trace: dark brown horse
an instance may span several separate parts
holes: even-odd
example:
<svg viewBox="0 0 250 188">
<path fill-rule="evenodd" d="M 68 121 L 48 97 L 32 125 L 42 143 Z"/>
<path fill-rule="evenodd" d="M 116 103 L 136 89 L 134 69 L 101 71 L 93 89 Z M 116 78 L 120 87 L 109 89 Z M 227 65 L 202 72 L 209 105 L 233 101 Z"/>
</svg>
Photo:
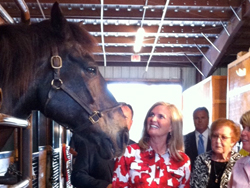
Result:
<svg viewBox="0 0 250 188">
<path fill-rule="evenodd" d="M 124 151 L 128 138 L 128 131 L 123 113 L 116 100 L 108 90 L 104 79 L 101 75 L 96 64 L 93 59 L 92 54 L 95 44 L 93 38 L 79 24 L 67 22 L 60 10 L 58 3 L 55 3 L 52 8 L 51 15 L 51 19 L 36 24 L 26 25 L 22 24 L 10 25 L 8 24 L 0 26 L 0 87 L 3 91 L 3 101 L 1 112 L 7 114 L 20 118 L 26 118 L 30 115 L 32 110 L 39 110 L 47 117 L 52 119 L 64 126 L 69 128 L 86 139 L 94 141 L 100 148 L 100 153 L 103 157 L 108 158 L 121 155 Z M 13 129 L 1 127 L 0 132 L 0 147 L 2 148 L 5 142 L 3 135 L 9 136 Z"/>
</svg>

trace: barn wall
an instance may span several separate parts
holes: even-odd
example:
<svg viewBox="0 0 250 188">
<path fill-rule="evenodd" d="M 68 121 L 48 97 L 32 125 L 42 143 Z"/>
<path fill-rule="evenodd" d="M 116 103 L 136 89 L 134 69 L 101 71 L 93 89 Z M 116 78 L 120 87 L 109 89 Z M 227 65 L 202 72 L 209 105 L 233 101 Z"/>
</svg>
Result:
<svg viewBox="0 0 250 188">
<path fill-rule="evenodd" d="M 221 67 L 223 68 L 219 68 L 212 74 L 215 75 L 227 76 L 227 67 Z"/>
<path fill-rule="evenodd" d="M 228 75 L 227 96 L 227 118 L 231 119 L 236 122 L 239 123 L 239 122 L 241 115 L 250 109 L 250 73 L 249 75 L 250 69 L 250 52 L 246 53 L 238 53 L 237 59 L 228 65 Z M 245 67 L 246 74 L 241 76 L 236 73 L 240 70 L 238 69 L 244 69 Z"/>
<path fill-rule="evenodd" d="M 183 91 L 184 91 L 190 87 L 196 84 L 196 69 L 191 67 L 185 67 L 187 68 L 182 68 L 183 82 L 182 81 Z"/>
<path fill-rule="evenodd" d="M 183 120 L 184 134 L 188 134 L 186 133 L 193 131 L 193 121 L 192 114 L 194 110 L 198 107 L 203 107 L 203 106 L 207 108 L 209 112 L 209 124 L 210 124 L 215 120 L 221 117 L 225 118 L 226 116 L 226 101 L 227 81 L 227 77 L 225 76 L 210 76 L 197 84 L 187 89 L 187 90 L 183 92 L 183 105 L 182 109 L 183 115 Z"/>
<path fill-rule="evenodd" d="M 100 67 L 99 68 L 102 74 L 105 78 L 109 80 L 116 79 L 125 79 L 134 80 L 149 81 L 158 80 L 156 81 L 163 80 L 165 81 L 170 80 L 175 80 L 175 79 L 179 80 L 181 77 L 181 73 L 180 68 L 172 67 L 150 67 L 146 73 L 145 68 L 146 67 L 125 67 L 109 66 L 103 67 L 104 66 Z"/>
<path fill-rule="evenodd" d="M 182 84 L 183 90 L 184 91 L 190 87 L 196 84 L 196 76 L 197 72 L 195 68 L 193 67 L 149 67 L 148 71 L 146 73 L 145 71 L 145 67 L 129 67 L 109 66 L 105 67 L 103 66 L 99 66 L 100 71 L 101 73 L 107 81 L 111 81 L 132 82 L 144 82 L 167 83 L 171 83 L 175 82 Z M 215 71 L 213 75 L 220 75 L 224 76 L 227 75 L 227 67 L 223 68 L 219 68 Z"/>
<path fill-rule="evenodd" d="M 195 76 L 196 72 L 194 68 L 186 67 L 183 68 L 179 67 L 149 67 L 148 71 L 146 73 L 145 71 L 145 67 L 125 67 L 109 66 L 105 67 L 101 66 L 99 68 L 101 73 L 107 81 L 111 81 L 134 82 L 145 82 L 166 83 L 178 83 L 182 84 L 183 88 L 184 89 L 185 89 L 195 84 Z"/>
</svg>

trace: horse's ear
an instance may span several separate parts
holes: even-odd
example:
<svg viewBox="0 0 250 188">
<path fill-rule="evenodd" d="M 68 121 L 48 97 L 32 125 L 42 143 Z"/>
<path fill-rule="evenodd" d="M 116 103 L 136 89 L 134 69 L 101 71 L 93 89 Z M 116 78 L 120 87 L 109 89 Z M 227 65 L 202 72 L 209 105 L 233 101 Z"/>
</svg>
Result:
<svg viewBox="0 0 250 188">
<path fill-rule="evenodd" d="M 57 32 L 62 32 L 64 29 L 66 22 L 67 22 L 64 16 L 63 15 L 58 2 L 55 2 L 52 7 L 51 12 L 51 22 L 53 30 L 55 30 Z"/>
</svg>

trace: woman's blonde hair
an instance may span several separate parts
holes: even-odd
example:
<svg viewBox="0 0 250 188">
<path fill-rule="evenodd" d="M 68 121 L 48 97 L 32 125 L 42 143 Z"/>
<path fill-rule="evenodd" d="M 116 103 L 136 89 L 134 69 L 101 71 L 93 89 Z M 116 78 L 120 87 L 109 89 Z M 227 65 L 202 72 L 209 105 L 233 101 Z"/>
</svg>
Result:
<svg viewBox="0 0 250 188">
<path fill-rule="evenodd" d="M 250 111 L 245 112 L 243 115 L 242 115 L 240 119 L 240 123 L 241 125 L 250 127 Z"/>
<path fill-rule="evenodd" d="M 175 105 L 163 102 L 157 102 L 149 109 L 145 118 L 144 123 L 142 138 L 140 139 L 139 144 L 140 148 L 144 151 L 149 148 L 149 144 L 150 136 L 147 131 L 147 119 L 152 110 L 157 106 L 166 106 L 170 112 L 172 131 L 168 134 L 166 142 L 171 155 L 174 159 L 179 161 L 183 159 L 181 155 L 179 154 L 178 150 L 184 152 L 184 144 L 182 131 L 183 127 L 182 120 L 182 116 L 178 109 L 177 109 Z"/>
</svg>

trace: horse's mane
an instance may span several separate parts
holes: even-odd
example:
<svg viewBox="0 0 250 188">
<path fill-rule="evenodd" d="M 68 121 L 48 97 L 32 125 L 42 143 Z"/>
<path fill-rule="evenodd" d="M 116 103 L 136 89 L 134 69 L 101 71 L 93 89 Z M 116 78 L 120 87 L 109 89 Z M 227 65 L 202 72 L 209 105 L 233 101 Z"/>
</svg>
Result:
<svg viewBox="0 0 250 188">
<path fill-rule="evenodd" d="M 0 87 L 6 93 L 12 92 L 11 94 L 16 97 L 20 95 L 27 89 L 29 84 L 34 77 L 36 67 L 45 62 L 49 63 L 49 59 L 51 56 L 51 52 L 52 46 L 58 46 L 60 49 L 69 47 L 71 45 L 77 44 L 78 48 L 83 52 L 91 55 L 95 45 L 95 41 L 91 35 L 85 30 L 75 23 L 68 23 L 65 31 L 63 33 L 67 35 L 53 33 L 50 20 L 48 20 L 35 24 L 29 26 L 21 24 L 13 25 L 4 25 L 0 26 Z M 10 89 L 10 91 L 6 90 Z"/>
</svg>

